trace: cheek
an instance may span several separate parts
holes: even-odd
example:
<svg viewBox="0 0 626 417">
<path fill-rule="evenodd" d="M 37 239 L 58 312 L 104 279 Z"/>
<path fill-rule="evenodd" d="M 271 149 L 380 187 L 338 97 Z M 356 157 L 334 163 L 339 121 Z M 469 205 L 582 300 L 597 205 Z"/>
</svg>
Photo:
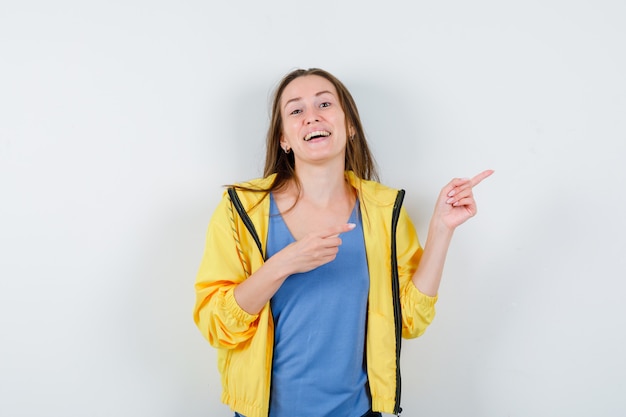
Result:
<svg viewBox="0 0 626 417">
<path fill-rule="evenodd" d="M 299 125 L 296 123 L 284 123 L 283 126 L 282 131 L 282 135 L 287 139 L 294 139 L 298 136 L 299 132 Z"/>
<path fill-rule="evenodd" d="M 341 128 L 343 132 L 347 132 L 346 126 L 348 126 L 347 120 L 346 119 L 345 114 L 341 113 L 337 114 L 334 118 L 335 125 Z"/>
</svg>

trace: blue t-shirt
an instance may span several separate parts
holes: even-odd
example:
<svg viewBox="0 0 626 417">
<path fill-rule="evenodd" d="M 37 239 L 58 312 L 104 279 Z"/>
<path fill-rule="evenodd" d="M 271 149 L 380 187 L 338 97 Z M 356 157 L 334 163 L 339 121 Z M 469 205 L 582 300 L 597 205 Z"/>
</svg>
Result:
<svg viewBox="0 0 626 417">
<path fill-rule="evenodd" d="M 356 228 L 341 235 L 342 242 L 335 260 L 306 273 L 295 274 L 287 278 L 270 301 L 275 325 L 275 335 L 270 408 L 270 417 L 358 417 L 369 411 L 371 402 L 367 385 L 365 354 L 366 325 L 369 278 L 362 227 L 357 200 L 349 221 L 356 224 Z M 295 241 L 277 208 L 274 199 L 270 195 L 270 217 L 267 246 L 268 258 L 289 244 Z"/>
</svg>

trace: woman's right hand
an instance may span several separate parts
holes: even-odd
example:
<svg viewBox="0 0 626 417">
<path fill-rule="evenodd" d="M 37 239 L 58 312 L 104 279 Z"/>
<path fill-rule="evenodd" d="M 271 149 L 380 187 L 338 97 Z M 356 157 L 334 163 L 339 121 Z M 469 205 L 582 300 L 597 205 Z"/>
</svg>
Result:
<svg viewBox="0 0 626 417">
<path fill-rule="evenodd" d="M 297 273 L 301 273 L 310 271 L 335 259 L 342 241 L 339 235 L 352 230 L 356 227 L 354 223 L 348 223 L 339 226 L 335 226 L 316 232 L 311 233 L 296 241 L 287 246 L 276 254 L 287 268 L 287 276 Z"/>
<path fill-rule="evenodd" d="M 258 314 L 280 287 L 286 278 L 293 274 L 307 272 L 334 260 L 342 242 L 339 235 L 354 229 L 356 225 L 348 223 L 342 225 L 330 227 L 317 232 L 311 233 L 287 246 L 271 257 L 256 271 L 234 289 L 234 295 L 238 305 L 249 314 Z"/>
</svg>

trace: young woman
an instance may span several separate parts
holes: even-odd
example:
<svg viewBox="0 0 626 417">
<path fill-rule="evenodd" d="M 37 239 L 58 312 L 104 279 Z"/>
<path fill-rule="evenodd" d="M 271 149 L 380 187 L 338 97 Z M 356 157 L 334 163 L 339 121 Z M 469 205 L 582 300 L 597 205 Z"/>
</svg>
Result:
<svg viewBox="0 0 626 417">
<path fill-rule="evenodd" d="M 195 322 L 210 344 L 218 349 L 218 364 L 223 386 L 222 401 L 231 406 L 237 416 L 254 417 L 342 417 L 380 416 L 379 412 L 400 414 L 400 339 L 420 336 L 432 320 L 445 258 L 455 228 L 477 213 L 472 188 L 493 172 L 485 171 L 471 179 L 454 179 L 441 190 L 431 219 L 425 247 L 421 247 L 413 226 L 402 205 L 403 192 L 376 183 L 377 175 L 354 101 L 344 84 L 322 69 L 296 70 L 285 76 L 276 90 L 267 138 L 267 151 L 264 177 L 230 187 L 212 217 L 207 234 L 206 247 L 196 282 Z"/>
</svg>

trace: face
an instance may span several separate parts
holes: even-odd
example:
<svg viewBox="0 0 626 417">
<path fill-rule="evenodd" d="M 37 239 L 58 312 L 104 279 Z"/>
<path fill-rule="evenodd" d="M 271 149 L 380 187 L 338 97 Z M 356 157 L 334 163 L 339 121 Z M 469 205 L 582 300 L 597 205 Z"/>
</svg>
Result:
<svg viewBox="0 0 626 417">
<path fill-rule="evenodd" d="M 315 75 L 309 75 L 295 78 L 283 91 L 280 102 L 283 123 L 280 143 L 283 149 L 289 149 L 293 152 L 297 167 L 300 163 L 318 163 L 331 160 L 343 163 L 345 158 L 346 134 L 346 128 L 345 115 L 340 103 L 337 92 L 333 84 L 325 78 Z"/>
</svg>

